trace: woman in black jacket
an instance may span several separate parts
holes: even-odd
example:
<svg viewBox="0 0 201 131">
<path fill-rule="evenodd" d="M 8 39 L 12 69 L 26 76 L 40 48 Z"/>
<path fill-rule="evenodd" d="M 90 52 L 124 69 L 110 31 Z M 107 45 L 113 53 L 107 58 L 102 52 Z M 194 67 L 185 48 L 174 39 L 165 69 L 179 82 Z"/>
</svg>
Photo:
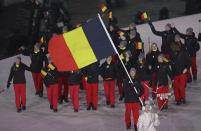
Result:
<svg viewBox="0 0 201 131">
<path fill-rule="evenodd" d="M 125 101 L 126 112 L 125 113 L 125 120 L 127 128 L 128 129 L 132 128 L 131 127 L 131 118 L 130 116 L 132 111 L 133 113 L 134 125 L 135 131 L 137 131 L 137 124 L 139 116 L 139 108 L 140 104 L 139 97 L 141 97 L 143 95 L 144 91 L 144 89 L 137 78 L 136 77 L 136 72 L 135 68 L 131 68 L 130 73 L 130 77 L 131 75 L 132 82 L 129 80 L 125 81 L 124 85 Z M 138 92 L 135 91 L 134 88 L 135 87 Z"/>
<path fill-rule="evenodd" d="M 9 88 L 11 83 L 10 83 L 13 78 L 14 89 L 15 91 L 15 100 L 17 111 L 17 112 L 21 112 L 21 104 L 22 106 L 22 110 L 26 110 L 26 87 L 25 70 L 31 71 L 30 70 L 30 68 L 28 66 L 21 62 L 21 57 L 17 57 L 16 60 L 16 61 L 12 66 L 10 72 L 10 73 L 7 84 L 7 88 Z M 20 100 L 21 98 L 21 102 Z"/>
<path fill-rule="evenodd" d="M 71 71 L 69 77 L 69 85 L 70 95 L 72 102 L 72 103 L 74 107 L 74 112 L 78 112 L 79 108 L 79 93 L 80 85 L 82 78 L 82 74 L 80 70 L 74 70 L 76 71 Z"/>
</svg>

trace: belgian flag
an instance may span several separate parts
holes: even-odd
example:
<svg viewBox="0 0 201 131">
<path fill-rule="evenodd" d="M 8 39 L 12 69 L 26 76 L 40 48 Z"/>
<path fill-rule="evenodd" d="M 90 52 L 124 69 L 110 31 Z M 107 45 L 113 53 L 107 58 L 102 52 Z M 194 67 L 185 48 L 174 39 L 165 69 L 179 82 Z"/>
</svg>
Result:
<svg viewBox="0 0 201 131">
<path fill-rule="evenodd" d="M 142 12 L 141 19 L 144 20 L 148 19 L 148 16 L 146 12 L 144 12 L 143 14 Z"/>
<path fill-rule="evenodd" d="M 112 17 L 112 12 L 110 11 L 107 15 L 109 19 L 112 19 L 113 15 Z"/>
<path fill-rule="evenodd" d="M 56 67 L 51 64 L 49 64 L 48 67 L 50 70 L 54 70 L 55 68 Z"/>
<path fill-rule="evenodd" d="M 42 45 L 44 42 L 44 37 L 42 36 L 39 43 Z"/>
<path fill-rule="evenodd" d="M 141 50 L 143 45 L 142 42 L 137 42 L 136 44 L 136 48 L 137 50 Z"/>
<path fill-rule="evenodd" d="M 109 9 L 107 7 L 107 5 L 106 7 L 103 3 L 101 6 L 101 10 L 102 12 L 107 14 L 108 12 L 109 14 Z"/>
<path fill-rule="evenodd" d="M 121 31 L 116 32 L 121 36 L 123 36 L 125 33 Z"/>
</svg>

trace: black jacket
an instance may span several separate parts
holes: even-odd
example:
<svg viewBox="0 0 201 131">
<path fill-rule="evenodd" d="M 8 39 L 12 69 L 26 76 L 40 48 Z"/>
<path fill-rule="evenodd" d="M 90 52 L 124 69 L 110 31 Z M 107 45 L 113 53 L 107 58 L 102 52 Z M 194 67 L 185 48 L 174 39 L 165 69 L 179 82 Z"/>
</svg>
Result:
<svg viewBox="0 0 201 131">
<path fill-rule="evenodd" d="M 99 79 L 98 81 L 99 71 L 99 62 L 95 62 L 97 63 L 94 63 L 90 65 L 83 69 L 83 73 L 85 76 L 86 78 L 87 76 L 87 83 L 92 83 L 90 84 L 94 83 L 98 83 Z"/>
<path fill-rule="evenodd" d="M 184 69 L 187 68 L 185 69 L 189 69 L 191 65 L 191 59 L 189 55 L 185 50 L 181 50 L 181 51 L 174 52 L 170 55 L 171 63 L 172 71 L 174 76 L 178 76 L 182 74 Z"/>
<path fill-rule="evenodd" d="M 47 73 L 47 75 L 43 77 L 43 81 L 47 88 L 49 87 L 49 85 L 59 84 L 58 83 L 58 81 L 59 73 L 56 68 L 54 65 L 53 65 L 55 68 L 56 69 L 52 70 L 47 68 L 42 69 Z"/>
<path fill-rule="evenodd" d="M 175 34 L 172 29 L 169 31 L 156 31 L 154 26 L 153 26 L 152 22 L 149 22 L 150 27 L 152 31 L 155 35 L 160 36 L 162 37 L 162 41 L 161 52 L 164 54 L 170 54 L 171 49 L 170 48 L 171 43 L 174 42 L 175 38 L 174 39 L 175 35 Z"/>
<path fill-rule="evenodd" d="M 188 53 L 189 53 L 190 57 L 196 57 L 196 52 L 200 50 L 200 46 L 197 39 L 194 34 L 192 35 L 186 35 L 181 33 L 175 28 L 173 28 L 174 31 L 178 34 L 179 34 L 182 39 L 184 39 L 185 43 L 184 41 L 185 47 L 186 48 Z"/>
<path fill-rule="evenodd" d="M 138 103 L 139 101 L 139 97 L 141 97 L 144 93 L 144 89 L 141 84 L 140 81 L 139 81 L 136 79 L 132 79 L 133 83 L 133 85 L 129 80 L 125 80 L 123 86 L 124 84 L 124 89 L 125 103 Z M 135 90 L 134 90 L 134 86 L 138 92 L 137 94 Z"/>
<path fill-rule="evenodd" d="M 121 62 L 119 60 L 118 62 L 118 68 L 120 72 L 120 79 L 124 78 L 123 79 L 129 78 L 127 76 L 127 74 Z M 134 65 L 132 58 L 131 56 L 127 62 L 126 58 L 125 58 L 122 60 L 128 72 L 130 71 L 130 70 Z"/>
<path fill-rule="evenodd" d="M 42 62 L 45 62 L 45 66 L 44 66 L 45 68 L 48 64 L 48 61 L 46 56 L 44 52 L 41 50 L 37 53 L 33 53 L 35 52 L 32 50 L 27 49 L 21 53 L 26 56 L 30 56 L 31 60 L 30 69 L 31 67 L 31 72 L 34 73 L 40 73 L 42 68 L 43 68 L 44 63 Z"/>
<path fill-rule="evenodd" d="M 146 60 L 147 64 L 152 66 L 152 70 L 154 73 L 156 69 L 156 65 L 158 64 L 158 55 L 160 55 L 160 51 L 156 50 L 158 51 L 153 51 L 149 52 L 146 56 Z"/>
<path fill-rule="evenodd" d="M 78 71 L 71 71 L 69 77 L 69 85 L 71 86 L 76 85 L 80 85 L 82 78 L 83 75 L 82 74 L 80 70 L 76 70 Z"/>
<path fill-rule="evenodd" d="M 111 61 L 111 63 L 109 64 L 106 62 L 103 63 L 100 68 L 100 73 L 104 80 L 105 81 L 111 81 L 116 79 L 117 75 L 117 68 L 115 64 Z"/>
<path fill-rule="evenodd" d="M 138 60 L 134 66 L 137 72 L 137 76 L 140 81 L 148 81 L 146 80 L 150 81 L 152 79 L 152 75 L 150 70 L 148 68 L 148 64 L 145 62 L 141 63 L 140 64 Z"/>
<path fill-rule="evenodd" d="M 173 79 L 173 75 L 170 69 L 168 64 L 166 63 L 159 63 L 156 68 L 156 85 L 161 86 L 167 86 L 168 84 L 168 75 L 171 79 L 172 81 Z"/>
<path fill-rule="evenodd" d="M 13 84 L 25 84 L 26 83 L 25 74 L 25 70 L 31 71 L 30 70 L 30 68 L 26 65 L 24 63 L 20 63 L 19 67 L 16 67 L 16 66 L 15 62 L 11 68 L 10 73 L 8 80 L 8 83 L 10 83 L 13 78 Z"/>
</svg>

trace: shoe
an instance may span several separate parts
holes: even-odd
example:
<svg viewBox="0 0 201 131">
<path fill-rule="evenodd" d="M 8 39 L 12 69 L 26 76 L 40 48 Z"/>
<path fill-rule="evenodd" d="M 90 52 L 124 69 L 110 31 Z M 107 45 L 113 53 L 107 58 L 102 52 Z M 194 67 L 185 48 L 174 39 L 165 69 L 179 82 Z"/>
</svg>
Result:
<svg viewBox="0 0 201 131">
<path fill-rule="evenodd" d="M 43 93 L 41 92 L 39 92 L 39 97 L 43 97 Z"/>
<path fill-rule="evenodd" d="M 137 131 L 137 125 L 134 125 L 134 127 L 135 131 Z"/>
<path fill-rule="evenodd" d="M 111 108 L 115 108 L 115 105 L 111 105 Z"/>
<path fill-rule="evenodd" d="M 78 112 L 78 110 L 74 110 L 74 112 Z"/>
<path fill-rule="evenodd" d="M 59 104 L 63 104 L 63 98 L 61 97 L 58 102 Z"/>
<path fill-rule="evenodd" d="M 181 99 L 181 103 L 184 104 L 186 104 L 186 100 L 185 99 Z"/>
<path fill-rule="evenodd" d="M 67 98 L 64 99 L 65 103 L 68 103 L 69 102 Z"/>
<path fill-rule="evenodd" d="M 108 101 L 106 101 L 106 105 L 110 105 L 110 102 Z"/>
<path fill-rule="evenodd" d="M 156 98 L 156 96 L 151 97 L 153 98 L 154 101 Z"/>
<path fill-rule="evenodd" d="M 194 79 L 192 80 L 197 80 L 197 76 L 192 78 Z"/>
<path fill-rule="evenodd" d="M 93 109 L 94 111 L 98 109 L 94 107 L 92 107 L 92 111 Z"/>
<path fill-rule="evenodd" d="M 17 112 L 20 113 L 21 111 L 21 109 L 17 109 Z"/>
<path fill-rule="evenodd" d="M 127 126 L 127 128 L 125 129 L 130 130 L 131 128 L 131 126 Z"/>
<path fill-rule="evenodd" d="M 91 110 L 91 106 L 88 106 L 87 109 L 88 111 Z"/>
<path fill-rule="evenodd" d="M 178 101 L 177 101 L 176 105 L 181 105 L 181 100 L 180 100 Z"/>
<path fill-rule="evenodd" d="M 50 105 L 50 109 L 52 110 L 53 109 L 53 105 Z"/>
<path fill-rule="evenodd" d="M 123 99 L 123 97 L 121 97 L 120 96 L 119 101 L 122 101 Z"/>
<path fill-rule="evenodd" d="M 35 91 L 35 95 L 39 95 L 39 94 L 38 90 L 36 93 Z"/>
<path fill-rule="evenodd" d="M 186 82 L 189 83 L 193 82 L 192 81 L 192 79 L 190 79 Z"/>
<path fill-rule="evenodd" d="M 24 106 L 23 105 L 22 110 L 26 110 L 26 106 Z"/>
<path fill-rule="evenodd" d="M 56 109 L 52 110 L 55 112 L 58 112 L 58 110 Z"/>
</svg>

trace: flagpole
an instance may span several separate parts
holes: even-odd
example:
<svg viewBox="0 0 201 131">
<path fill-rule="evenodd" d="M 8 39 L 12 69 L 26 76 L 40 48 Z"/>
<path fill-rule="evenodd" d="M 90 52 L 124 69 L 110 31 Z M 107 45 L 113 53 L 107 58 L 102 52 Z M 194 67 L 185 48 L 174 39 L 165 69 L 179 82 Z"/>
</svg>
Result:
<svg viewBox="0 0 201 131">
<path fill-rule="evenodd" d="M 100 16 L 100 14 L 98 14 L 98 16 L 105 31 L 114 49 L 119 58 L 120 61 L 123 66 L 124 69 L 131 83 L 133 84 L 133 82 L 124 64 L 121 58 L 120 57 L 120 56 L 111 38 L 105 26 L 103 21 L 102 20 Z M 136 93 L 138 93 L 138 92 L 135 86 L 133 87 Z M 142 105 L 143 105 L 143 103 L 140 97 L 138 97 Z"/>
</svg>

